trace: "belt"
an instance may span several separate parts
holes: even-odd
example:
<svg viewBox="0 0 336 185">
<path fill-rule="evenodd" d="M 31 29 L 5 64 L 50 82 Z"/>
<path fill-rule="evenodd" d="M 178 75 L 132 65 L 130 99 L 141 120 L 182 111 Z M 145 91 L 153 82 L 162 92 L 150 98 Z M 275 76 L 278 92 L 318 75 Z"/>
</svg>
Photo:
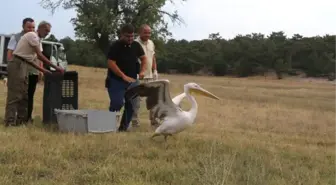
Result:
<svg viewBox="0 0 336 185">
<path fill-rule="evenodd" d="M 25 62 L 30 63 L 28 60 L 20 56 L 14 54 L 13 56 Z"/>
</svg>

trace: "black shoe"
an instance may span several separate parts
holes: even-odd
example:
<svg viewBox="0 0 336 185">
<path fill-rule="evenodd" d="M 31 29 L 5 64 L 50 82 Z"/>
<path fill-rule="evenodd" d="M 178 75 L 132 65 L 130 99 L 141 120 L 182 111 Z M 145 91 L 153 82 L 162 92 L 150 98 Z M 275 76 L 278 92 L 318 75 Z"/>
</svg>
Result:
<svg viewBox="0 0 336 185">
<path fill-rule="evenodd" d="M 118 132 L 128 132 L 126 131 L 128 130 L 123 127 L 119 127 L 118 130 Z"/>
<path fill-rule="evenodd" d="M 27 123 L 29 124 L 33 124 L 34 120 L 35 119 L 29 118 L 31 119 L 28 119 Z"/>
<path fill-rule="evenodd" d="M 5 125 L 5 127 L 16 126 L 18 126 L 13 122 L 6 122 Z"/>
<path fill-rule="evenodd" d="M 16 122 L 16 126 L 25 125 L 27 124 L 27 121 L 21 120 L 18 119 Z"/>
</svg>

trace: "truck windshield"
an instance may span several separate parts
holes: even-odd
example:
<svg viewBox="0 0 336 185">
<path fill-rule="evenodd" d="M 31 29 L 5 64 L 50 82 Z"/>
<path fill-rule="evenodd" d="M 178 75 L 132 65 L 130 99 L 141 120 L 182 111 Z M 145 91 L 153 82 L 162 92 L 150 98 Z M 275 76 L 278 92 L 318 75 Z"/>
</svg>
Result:
<svg viewBox="0 0 336 185">
<path fill-rule="evenodd" d="M 64 69 L 68 68 L 67 67 L 67 63 L 66 54 L 64 49 L 61 45 L 59 48 L 58 46 L 58 65 L 62 67 Z"/>
</svg>

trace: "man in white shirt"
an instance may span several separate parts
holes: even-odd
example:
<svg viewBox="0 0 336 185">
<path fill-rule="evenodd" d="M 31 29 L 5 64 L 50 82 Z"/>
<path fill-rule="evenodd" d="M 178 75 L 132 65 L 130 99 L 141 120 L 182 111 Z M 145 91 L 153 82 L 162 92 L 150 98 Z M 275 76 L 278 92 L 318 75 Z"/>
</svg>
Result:
<svg viewBox="0 0 336 185">
<path fill-rule="evenodd" d="M 147 82 L 152 81 L 158 79 L 158 75 L 157 68 L 155 53 L 155 46 L 152 40 L 150 40 L 151 34 L 151 27 L 146 24 L 145 24 L 141 26 L 139 32 L 139 36 L 134 40 L 137 41 L 141 45 L 145 53 L 147 60 L 147 65 L 143 80 L 139 80 L 142 82 Z M 134 107 L 134 111 L 132 119 L 132 126 L 139 126 L 138 114 L 140 107 L 140 97 L 138 97 L 135 103 Z"/>
<path fill-rule="evenodd" d="M 151 33 L 151 28 L 147 25 L 142 25 L 140 28 L 139 33 L 139 37 L 136 38 L 135 41 L 139 42 L 143 49 L 147 58 L 147 69 L 145 73 L 144 80 L 142 81 L 146 82 L 156 80 L 158 77 L 156 61 L 155 52 L 155 45 L 151 39 L 150 41 Z"/>
</svg>

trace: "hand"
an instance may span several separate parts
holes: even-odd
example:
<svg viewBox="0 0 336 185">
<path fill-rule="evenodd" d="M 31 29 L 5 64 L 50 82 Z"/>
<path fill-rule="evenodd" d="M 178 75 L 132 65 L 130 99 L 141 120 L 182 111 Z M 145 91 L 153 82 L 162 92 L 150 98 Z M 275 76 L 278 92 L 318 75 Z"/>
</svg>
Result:
<svg viewBox="0 0 336 185">
<path fill-rule="evenodd" d="M 125 75 L 122 79 L 127 82 L 131 83 L 136 81 L 136 80 L 132 78 Z"/>
<path fill-rule="evenodd" d="M 44 69 L 42 70 L 44 71 L 42 71 L 44 75 L 46 74 L 51 75 L 53 73 L 51 71 Z"/>
<path fill-rule="evenodd" d="M 158 78 L 158 74 L 157 70 L 154 70 L 153 75 L 154 80 L 157 80 Z"/>
<path fill-rule="evenodd" d="M 139 79 L 143 79 L 144 77 L 144 72 L 140 72 L 139 75 Z"/>
<path fill-rule="evenodd" d="M 60 72 L 62 74 L 64 74 L 64 69 L 59 67 L 57 67 L 56 70 Z"/>
</svg>

